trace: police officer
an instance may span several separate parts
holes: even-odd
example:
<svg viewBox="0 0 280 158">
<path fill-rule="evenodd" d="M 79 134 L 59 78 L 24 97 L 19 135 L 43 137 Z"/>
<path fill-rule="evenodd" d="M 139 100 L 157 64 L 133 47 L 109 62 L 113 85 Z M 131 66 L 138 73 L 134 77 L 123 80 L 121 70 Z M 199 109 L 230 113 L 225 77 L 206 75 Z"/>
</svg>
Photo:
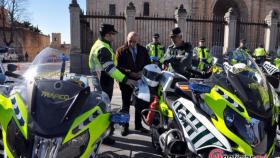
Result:
<svg viewBox="0 0 280 158">
<path fill-rule="evenodd" d="M 211 66 L 212 66 L 213 62 L 213 58 L 211 54 L 210 53 L 209 49 L 205 46 L 205 39 L 203 38 L 202 37 L 199 41 L 199 46 L 194 48 L 193 53 L 193 60 L 196 60 L 198 62 L 198 66 L 197 66 L 199 70 L 203 71 L 207 71 L 208 65 Z"/>
<path fill-rule="evenodd" d="M 250 51 L 246 46 L 246 40 L 245 39 L 241 39 L 240 42 L 240 44 L 238 48 L 237 49 L 237 53 L 238 51 L 238 50 L 242 50 L 249 54 L 249 56 L 250 54 L 251 56 Z"/>
<path fill-rule="evenodd" d="M 165 49 L 163 45 L 161 45 L 159 41 L 159 37 L 160 37 L 158 33 L 155 33 L 153 36 L 153 41 L 146 46 L 147 49 L 149 53 L 149 55 L 151 58 L 152 59 L 153 57 L 157 57 L 157 58 L 160 62 L 161 64 L 163 61 L 164 53 Z"/>
<path fill-rule="evenodd" d="M 168 65 L 169 70 L 180 74 L 183 75 L 188 78 L 197 78 L 195 77 L 202 78 L 208 78 L 212 73 L 213 72 L 203 71 L 199 70 L 197 66 L 193 63 L 193 54 L 192 47 L 190 43 L 186 42 L 182 39 L 182 33 L 180 28 L 178 27 L 177 27 L 171 30 L 170 36 L 173 43 L 172 45 L 168 47 L 166 52 L 164 56 L 164 66 Z"/>
<path fill-rule="evenodd" d="M 117 64 L 115 58 L 115 54 L 112 47 L 111 48 L 111 43 L 114 39 L 117 32 L 114 27 L 114 25 L 106 24 L 102 24 L 99 31 L 100 36 L 99 38 L 94 44 L 91 49 L 91 51 L 89 57 L 89 67 L 94 77 L 94 83 L 93 81 L 94 86 L 98 91 L 102 90 L 107 93 L 111 101 L 113 91 L 114 79 L 118 81 L 119 82 L 124 83 L 131 87 L 133 87 L 136 85 L 136 81 L 129 79 L 115 67 Z M 102 142 L 105 144 L 113 144 L 115 141 L 109 137 L 108 137 Z M 100 72 L 101 70 L 101 74 L 95 74 Z"/>
<path fill-rule="evenodd" d="M 267 55 L 265 50 L 262 44 L 260 44 L 259 43 L 258 48 L 255 49 L 253 55 L 256 60 L 256 61 L 258 64 L 262 64 L 265 60 L 266 59 L 266 55 Z"/>
<path fill-rule="evenodd" d="M 191 69 L 192 63 L 192 55 L 193 57 L 192 51 L 192 47 L 190 43 L 184 42 L 184 40 L 182 38 L 182 33 L 180 28 L 178 27 L 175 28 L 171 30 L 170 37 L 171 39 L 173 44 L 168 47 L 164 56 L 164 58 L 163 60 L 165 65 L 168 66 L 170 71 L 173 71 L 178 73 L 184 75 L 186 71 L 186 69 Z"/>
</svg>

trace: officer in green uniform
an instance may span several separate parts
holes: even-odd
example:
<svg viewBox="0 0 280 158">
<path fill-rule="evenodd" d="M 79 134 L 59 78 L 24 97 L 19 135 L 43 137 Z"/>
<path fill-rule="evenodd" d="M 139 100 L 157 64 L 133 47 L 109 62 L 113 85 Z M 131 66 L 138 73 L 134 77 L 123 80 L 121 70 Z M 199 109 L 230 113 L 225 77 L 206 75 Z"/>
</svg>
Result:
<svg viewBox="0 0 280 158">
<path fill-rule="evenodd" d="M 157 58 L 160 62 L 161 64 L 163 61 L 163 60 L 165 49 L 163 45 L 161 45 L 161 43 L 159 41 L 159 37 L 160 37 L 158 33 L 155 33 L 153 36 L 153 41 L 146 46 L 147 49 L 150 57 L 152 58 L 150 59 L 154 59 L 151 57 L 157 57 Z"/>
<path fill-rule="evenodd" d="M 265 50 L 262 44 L 261 44 L 254 50 L 253 57 L 257 60 L 255 61 L 259 64 L 262 64 L 265 60 L 266 59 L 266 55 L 267 55 Z"/>
<path fill-rule="evenodd" d="M 212 55 L 211 55 L 209 50 L 205 45 L 205 39 L 203 38 L 202 37 L 199 41 L 199 46 L 194 48 L 193 53 L 193 60 L 198 62 L 198 69 L 201 71 L 207 71 L 207 67 L 208 68 L 212 67 L 213 63 L 213 59 Z"/>
<path fill-rule="evenodd" d="M 101 91 L 101 90 L 107 93 L 110 99 L 112 98 L 114 83 L 114 79 L 119 82 L 121 82 L 133 87 L 136 85 L 136 81 L 129 79 L 115 67 L 118 65 L 115 59 L 115 54 L 113 48 L 111 47 L 111 43 L 114 39 L 117 32 L 114 27 L 114 25 L 106 24 L 102 24 L 99 31 L 100 35 L 99 39 L 95 42 L 91 49 L 89 57 L 89 67 L 93 76 L 93 82 L 94 86 L 97 90 Z M 106 144 L 113 144 L 115 141 L 109 137 L 108 137 L 102 141 Z"/>
</svg>

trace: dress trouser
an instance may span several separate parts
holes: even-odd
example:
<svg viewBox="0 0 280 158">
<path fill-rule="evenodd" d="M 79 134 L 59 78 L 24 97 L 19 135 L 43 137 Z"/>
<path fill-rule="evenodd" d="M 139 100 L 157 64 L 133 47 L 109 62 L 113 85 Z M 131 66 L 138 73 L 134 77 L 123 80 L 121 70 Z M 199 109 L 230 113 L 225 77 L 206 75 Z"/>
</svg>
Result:
<svg viewBox="0 0 280 158">
<path fill-rule="evenodd" d="M 135 129 L 138 129 L 143 127 L 141 121 L 142 121 L 141 116 L 141 114 L 142 110 L 150 108 L 149 107 L 150 103 L 139 99 L 135 97 L 133 99 L 133 104 L 135 107 Z"/>
<path fill-rule="evenodd" d="M 138 129 L 143 127 L 141 121 L 141 114 L 142 110 L 148 108 L 149 106 L 149 102 L 146 102 L 142 100 L 138 99 L 137 98 L 133 96 L 133 89 L 130 87 L 124 84 L 120 83 L 120 87 L 122 94 L 122 101 L 123 103 L 121 112 L 123 112 L 129 114 L 129 111 L 131 103 L 131 97 L 133 100 L 132 105 L 136 106 L 135 107 L 135 128 Z M 128 124 L 125 126 L 129 126 Z"/>
<path fill-rule="evenodd" d="M 122 107 L 121 112 L 129 114 L 130 107 L 131 103 L 131 99 L 133 91 L 133 89 L 129 86 L 125 84 L 121 83 L 120 84 L 119 83 L 122 97 Z M 127 124 L 124 126 L 128 128 L 129 124 Z"/>
</svg>

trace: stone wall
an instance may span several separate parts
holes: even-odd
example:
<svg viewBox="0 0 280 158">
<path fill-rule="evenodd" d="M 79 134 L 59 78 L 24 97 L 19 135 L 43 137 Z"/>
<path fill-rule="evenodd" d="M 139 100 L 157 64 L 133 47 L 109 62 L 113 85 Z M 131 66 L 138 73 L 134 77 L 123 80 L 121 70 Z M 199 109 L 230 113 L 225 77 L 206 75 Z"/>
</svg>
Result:
<svg viewBox="0 0 280 158">
<path fill-rule="evenodd" d="M 22 30 L 19 30 L 16 37 L 14 38 L 20 39 L 22 44 L 22 53 L 24 54 L 27 52 L 29 56 L 29 60 L 33 60 L 38 53 L 42 50 L 50 45 L 50 36 L 48 36 L 38 33 L 36 33 L 30 30 L 24 29 L 20 29 Z M 18 44 L 20 44 L 19 42 Z"/>
</svg>

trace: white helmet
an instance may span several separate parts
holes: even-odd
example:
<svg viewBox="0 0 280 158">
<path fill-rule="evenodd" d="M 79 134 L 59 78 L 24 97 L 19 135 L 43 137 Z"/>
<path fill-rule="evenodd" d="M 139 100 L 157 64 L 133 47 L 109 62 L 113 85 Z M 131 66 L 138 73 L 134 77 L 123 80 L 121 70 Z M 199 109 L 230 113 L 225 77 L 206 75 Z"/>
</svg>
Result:
<svg viewBox="0 0 280 158">
<path fill-rule="evenodd" d="M 161 69 L 155 64 L 148 64 L 150 65 L 146 65 L 143 70 L 142 80 L 151 87 L 155 87 L 158 86 L 160 77 L 161 75 Z"/>
</svg>

